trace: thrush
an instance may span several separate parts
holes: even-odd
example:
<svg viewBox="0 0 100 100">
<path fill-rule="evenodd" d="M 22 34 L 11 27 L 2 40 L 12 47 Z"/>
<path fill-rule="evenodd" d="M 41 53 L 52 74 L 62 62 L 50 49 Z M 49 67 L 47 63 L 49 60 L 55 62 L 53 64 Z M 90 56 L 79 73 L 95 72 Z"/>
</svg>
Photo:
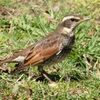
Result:
<svg viewBox="0 0 100 100">
<path fill-rule="evenodd" d="M 24 69 L 29 67 L 30 65 L 37 66 L 40 73 L 50 82 L 52 82 L 52 81 L 48 74 L 43 68 L 43 66 L 50 66 L 52 64 L 58 63 L 65 59 L 71 51 L 75 40 L 75 30 L 76 28 L 80 23 L 85 21 L 89 19 L 87 18 L 83 18 L 82 16 L 76 15 L 67 15 L 69 16 L 65 16 L 54 31 L 46 37 L 37 42 L 23 50 L 11 57 L 7 58 L 3 60 L 0 60 L 0 65 L 4 63 L 18 63 L 15 65 L 15 69 L 10 73 L 12 74 L 16 73 Z"/>
</svg>

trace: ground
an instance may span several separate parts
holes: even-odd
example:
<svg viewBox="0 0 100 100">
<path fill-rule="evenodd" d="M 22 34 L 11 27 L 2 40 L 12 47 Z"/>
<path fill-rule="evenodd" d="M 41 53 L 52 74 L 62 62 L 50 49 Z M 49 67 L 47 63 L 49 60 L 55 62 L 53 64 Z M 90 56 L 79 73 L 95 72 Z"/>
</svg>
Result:
<svg viewBox="0 0 100 100">
<path fill-rule="evenodd" d="M 55 29 L 57 25 L 64 16 L 71 14 L 77 14 L 91 18 L 90 19 L 90 20 L 79 25 L 75 32 L 76 36 L 76 41 L 73 49 L 71 53 L 62 63 L 56 65 L 48 66 L 50 67 L 45 67 L 45 70 L 52 75 L 56 75 L 57 79 L 58 86 L 54 87 L 50 87 L 50 86 L 47 80 L 43 80 L 40 76 L 36 66 L 30 68 L 22 72 L 15 75 L 11 75 L 5 72 L 6 69 L 10 71 L 14 69 L 14 64 L 5 64 L 0 67 L 0 100 L 100 100 L 100 0 L 69 0 L 71 1 L 65 0 L 10 0 L 0 0 L 0 59 L 8 57 L 16 53 L 31 44 L 34 43 L 47 35 Z"/>
</svg>

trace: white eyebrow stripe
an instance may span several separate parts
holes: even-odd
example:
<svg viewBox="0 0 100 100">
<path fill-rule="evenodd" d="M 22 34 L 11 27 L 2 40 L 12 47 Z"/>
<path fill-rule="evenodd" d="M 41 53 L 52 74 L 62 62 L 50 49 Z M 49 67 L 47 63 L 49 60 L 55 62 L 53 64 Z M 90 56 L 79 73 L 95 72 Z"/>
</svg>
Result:
<svg viewBox="0 0 100 100">
<path fill-rule="evenodd" d="M 62 21 L 63 22 L 68 19 L 74 18 L 79 19 L 81 19 L 79 17 L 71 16 L 66 16 L 68 17 L 64 17 Z"/>
</svg>

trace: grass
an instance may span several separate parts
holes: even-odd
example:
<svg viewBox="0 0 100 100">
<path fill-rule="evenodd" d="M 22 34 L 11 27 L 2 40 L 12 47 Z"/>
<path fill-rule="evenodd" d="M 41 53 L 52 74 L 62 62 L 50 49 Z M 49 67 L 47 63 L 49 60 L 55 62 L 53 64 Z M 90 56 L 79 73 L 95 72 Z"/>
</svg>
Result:
<svg viewBox="0 0 100 100">
<path fill-rule="evenodd" d="M 0 100 L 99 100 L 100 98 L 100 12 L 100 8 L 99 0 L 83 0 L 85 1 L 79 0 L 74 1 L 72 0 L 69 1 L 65 0 L 60 1 L 49 0 L 45 1 L 41 0 L 34 1 L 30 0 L 31 1 L 25 0 L 16 1 L 14 0 L 0 0 L 0 54 L 0 58 L 3 58 L 8 57 L 21 50 L 31 44 L 34 43 L 47 35 L 55 29 L 58 23 L 65 15 L 73 14 L 79 14 L 83 16 L 87 16 L 91 18 L 91 20 L 87 22 L 82 23 L 76 30 L 76 42 L 72 51 L 70 55 L 63 61 L 65 62 L 55 65 L 50 66 L 52 67 L 46 67 L 45 69 L 51 74 L 55 74 L 60 76 L 60 80 L 58 82 L 58 87 L 54 88 L 50 88 L 47 81 L 45 80 L 42 82 L 36 81 L 37 78 L 39 78 L 39 74 L 37 70 L 37 67 L 31 67 L 24 73 L 17 74 L 13 76 L 1 71 L 0 74 Z M 10 65 L 4 65 L 3 67 L 10 70 L 13 69 L 13 64 L 8 64 Z"/>
</svg>

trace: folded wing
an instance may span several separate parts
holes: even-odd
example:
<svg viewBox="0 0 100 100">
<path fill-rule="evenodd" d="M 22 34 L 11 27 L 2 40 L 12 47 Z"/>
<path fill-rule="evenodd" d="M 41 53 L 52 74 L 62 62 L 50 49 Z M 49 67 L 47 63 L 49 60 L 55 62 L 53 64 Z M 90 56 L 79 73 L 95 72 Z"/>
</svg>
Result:
<svg viewBox="0 0 100 100">
<path fill-rule="evenodd" d="M 35 65 L 43 62 L 52 56 L 58 53 L 59 51 L 59 46 L 56 44 L 55 44 L 50 47 L 48 47 L 44 49 L 40 48 L 41 49 L 33 50 L 34 51 L 30 54 L 29 54 L 25 60 L 25 66 L 27 66 L 31 64 Z"/>
</svg>

